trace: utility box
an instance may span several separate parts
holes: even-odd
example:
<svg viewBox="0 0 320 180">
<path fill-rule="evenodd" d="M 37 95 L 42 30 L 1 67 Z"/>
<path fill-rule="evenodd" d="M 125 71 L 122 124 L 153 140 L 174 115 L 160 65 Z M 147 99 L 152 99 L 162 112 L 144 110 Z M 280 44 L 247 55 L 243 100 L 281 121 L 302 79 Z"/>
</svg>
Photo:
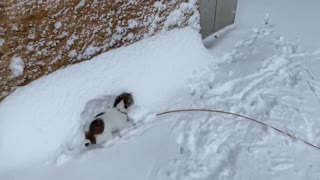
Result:
<svg viewBox="0 0 320 180">
<path fill-rule="evenodd" d="M 237 5 L 237 0 L 201 0 L 199 1 L 200 5 L 200 21 L 202 38 L 205 38 L 214 33 L 220 30 L 225 27 L 234 23 Z"/>
</svg>

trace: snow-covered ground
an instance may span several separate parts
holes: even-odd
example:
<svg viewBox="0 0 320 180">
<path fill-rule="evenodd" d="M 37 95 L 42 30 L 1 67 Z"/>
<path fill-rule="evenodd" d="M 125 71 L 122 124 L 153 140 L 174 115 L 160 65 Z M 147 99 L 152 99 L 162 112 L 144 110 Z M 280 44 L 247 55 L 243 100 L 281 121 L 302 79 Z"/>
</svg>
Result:
<svg viewBox="0 0 320 180">
<path fill-rule="evenodd" d="M 117 95 L 124 91 L 132 92 L 137 106 L 132 114 L 135 121 L 139 121 L 149 114 L 168 108 L 167 106 L 181 97 L 188 96 L 187 80 L 192 70 L 208 63 L 211 57 L 203 45 L 199 34 L 191 29 L 183 29 L 164 34 L 160 34 L 156 36 L 127 47 L 118 49 L 101 55 L 90 61 L 71 66 L 36 81 L 27 86 L 16 91 L 0 104 L 1 134 L 0 166 L 3 171 L 19 166 L 27 166 L 31 163 L 49 160 L 48 165 L 53 161 L 60 164 L 68 159 L 72 149 L 83 148 L 84 146 L 79 144 L 84 137 L 81 127 L 85 120 L 82 115 L 87 103 L 95 99 L 103 99 L 103 95 Z M 155 135 L 156 131 L 140 140 L 136 138 L 130 141 L 133 145 L 125 144 L 126 148 L 115 147 L 117 151 L 132 155 L 134 151 L 139 154 L 134 156 L 140 160 L 140 156 L 144 155 L 148 163 L 153 159 L 148 160 L 146 152 L 141 150 L 146 143 L 151 148 L 157 147 L 163 139 L 174 141 L 174 137 L 169 132 L 168 128 L 162 128 L 164 134 Z M 85 157 L 88 168 L 98 168 L 91 164 L 95 155 L 91 158 Z M 150 157 L 158 158 L 158 152 L 150 149 Z M 148 136 L 161 136 L 161 141 L 155 141 Z M 125 164 L 135 161 L 123 158 Z M 102 153 L 107 155 L 105 162 L 109 159 L 110 153 Z M 128 174 L 124 177 L 134 177 L 134 175 Z M 67 164 L 60 169 L 66 169 L 66 165 L 75 168 Z M 147 168 L 140 165 L 136 168 Z M 88 172 L 88 177 L 93 176 Z M 96 113 L 100 113 L 98 108 Z M 134 150 L 135 146 L 139 149 Z M 111 155 L 115 157 L 120 155 Z"/>
<path fill-rule="evenodd" d="M 238 113 L 260 120 L 319 146 L 320 124 L 320 70 L 320 40 L 316 33 L 320 31 L 320 26 L 316 23 L 320 13 L 317 9 L 319 2 L 315 0 L 300 1 L 296 0 L 239 0 L 236 24 L 223 32 L 217 34 L 217 39 L 212 36 L 204 40 L 205 48 L 197 32 L 188 28 L 160 34 L 127 47 L 111 51 L 96 57 L 92 60 L 68 67 L 36 81 L 27 86 L 17 90 L 0 104 L 0 179 L 136 179 L 234 179 L 238 180 L 257 179 L 308 179 L 316 180 L 320 178 L 320 151 L 263 126 L 238 118 L 226 115 L 202 113 L 181 113 L 167 115 L 155 118 L 155 114 L 165 110 L 183 108 L 205 108 L 223 110 Z M 88 102 L 100 102 L 104 95 L 114 95 L 123 91 L 129 91 L 133 93 L 136 103 L 130 115 L 138 124 L 137 128 L 129 130 L 121 139 L 117 138 L 103 147 L 89 151 L 83 150 L 81 126 L 86 119 L 83 112 Z M 88 111 L 98 111 L 96 108 Z"/>
</svg>

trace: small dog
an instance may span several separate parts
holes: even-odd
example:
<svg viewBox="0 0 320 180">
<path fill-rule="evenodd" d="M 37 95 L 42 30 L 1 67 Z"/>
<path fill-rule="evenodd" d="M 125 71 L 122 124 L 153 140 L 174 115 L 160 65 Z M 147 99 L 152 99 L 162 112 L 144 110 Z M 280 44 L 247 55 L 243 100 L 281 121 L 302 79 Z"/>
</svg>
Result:
<svg viewBox="0 0 320 180">
<path fill-rule="evenodd" d="M 117 96 L 114 102 L 112 107 L 107 108 L 105 112 L 100 113 L 94 117 L 94 120 L 90 123 L 89 128 L 85 133 L 85 139 L 90 142 L 85 143 L 85 146 L 89 146 L 91 144 L 101 144 L 111 139 L 116 135 L 120 135 L 120 131 L 127 128 L 134 126 L 134 123 L 130 119 L 127 114 L 129 110 L 129 108 L 133 105 L 134 101 L 132 95 L 129 93 L 122 93 L 121 95 Z"/>
</svg>

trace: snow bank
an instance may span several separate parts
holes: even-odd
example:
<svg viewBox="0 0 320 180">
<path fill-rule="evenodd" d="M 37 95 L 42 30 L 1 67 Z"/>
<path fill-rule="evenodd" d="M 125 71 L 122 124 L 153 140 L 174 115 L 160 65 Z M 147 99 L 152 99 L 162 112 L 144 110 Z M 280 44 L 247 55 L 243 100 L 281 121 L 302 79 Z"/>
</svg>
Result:
<svg viewBox="0 0 320 180">
<path fill-rule="evenodd" d="M 82 138 L 81 134 L 72 134 L 79 129 L 80 115 L 88 101 L 103 95 L 114 94 L 124 91 L 132 92 L 138 105 L 144 107 L 150 111 L 157 111 L 166 107 L 176 95 L 186 93 L 186 82 L 192 70 L 206 63 L 211 57 L 202 44 L 200 35 L 192 29 L 187 28 L 182 30 L 174 30 L 167 33 L 163 33 L 124 48 L 120 48 L 98 56 L 89 61 L 67 67 L 17 90 L 0 104 L 0 171 L 5 171 L 17 167 L 49 159 L 57 152 L 59 152 L 70 138 Z"/>
</svg>

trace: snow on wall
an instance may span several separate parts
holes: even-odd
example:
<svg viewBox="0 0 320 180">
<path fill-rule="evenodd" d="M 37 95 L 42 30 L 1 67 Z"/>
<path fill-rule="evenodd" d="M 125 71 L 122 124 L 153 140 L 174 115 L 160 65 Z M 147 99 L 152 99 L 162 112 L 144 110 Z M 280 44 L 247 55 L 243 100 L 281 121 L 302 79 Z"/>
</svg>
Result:
<svg viewBox="0 0 320 180">
<path fill-rule="evenodd" d="M 14 78 L 19 76 L 22 75 L 24 68 L 24 63 L 20 57 L 13 57 L 11 61 L 9 69 L 10 68 L 12 72 L 12 77 Z"/>
<path fill-rule="evenodd" d="M 6 2 L 0 2 L 0 76 L 0 100 L 8 94 L 12 92 L 16 87 L 25 85 L 38 78 L 65 66 L 87 60 L 96 55 L 114 48 L 130 44 L 137 41 L 151 36 L 158 32 L 186 26 L 191 26 L 199 31 L 199 18 L 198 5 L 196 0 L 152 0 L 148 1 L 136 0 L 123 0 L 97 1 L 89 2 L 84 0 L 62 1 L 36 1 L 28 1 L 14 2 L 10 1 Z M 12 77 L 12 70 L 9 68 L 12 57 L 20 57 L 25 61 L 23 73 L 19 76 Z"/>
<path fill-rule="evenodd" d="M 0 39 L 0 46 L 3 46 L 4 42 L 5 42 L 4 39 Z"/>
</svg>

